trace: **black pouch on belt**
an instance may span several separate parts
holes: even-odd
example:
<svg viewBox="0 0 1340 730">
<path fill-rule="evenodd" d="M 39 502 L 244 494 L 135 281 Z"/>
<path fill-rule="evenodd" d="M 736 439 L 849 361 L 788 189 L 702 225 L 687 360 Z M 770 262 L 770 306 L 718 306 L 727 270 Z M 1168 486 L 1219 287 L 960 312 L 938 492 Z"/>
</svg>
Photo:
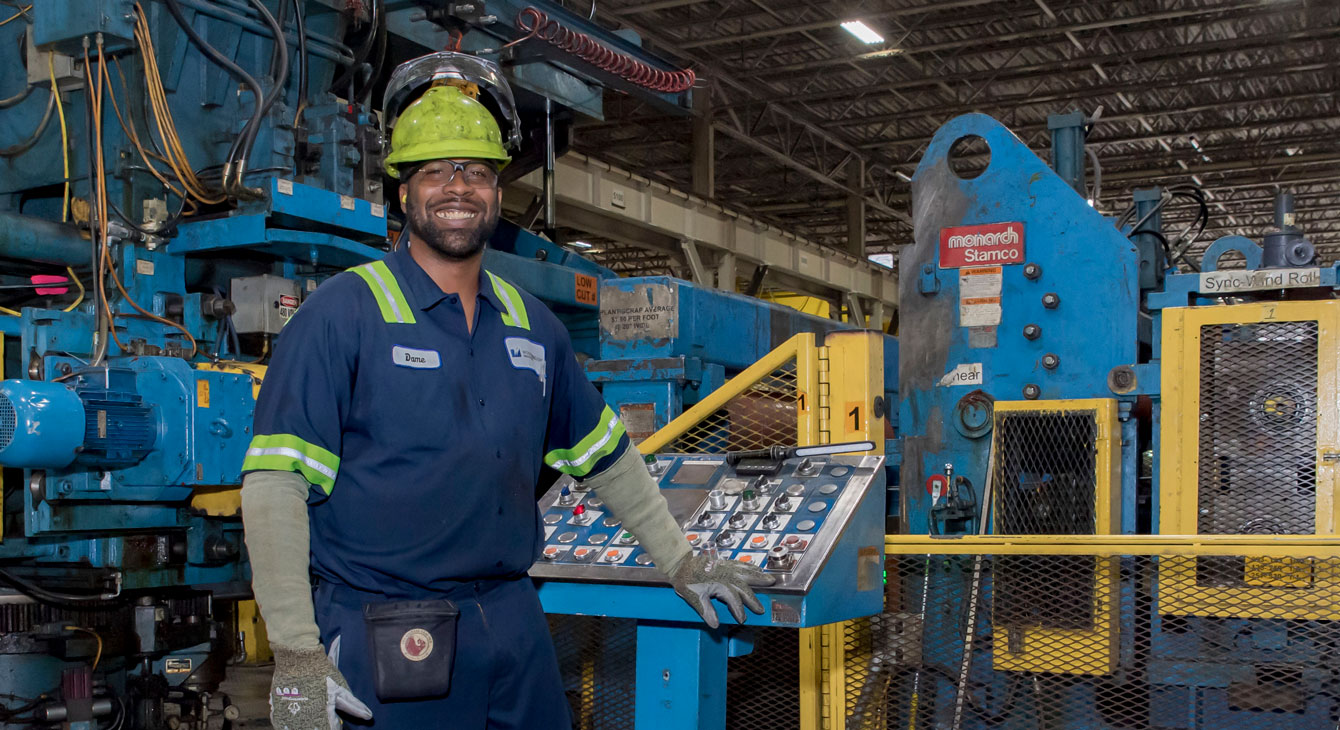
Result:
<svg viewBox="0 0 1340 730">
<path fill-rule="evenodd" d="M 375 691 L 379 699 L 383 701 L 438 698 L 449 694 L 455 649 L 458 609 L 450 600 L 428 600 L 424 601 L 399 601 L 364 604 L 364 617 L 374 668 Z"/>
</svg>

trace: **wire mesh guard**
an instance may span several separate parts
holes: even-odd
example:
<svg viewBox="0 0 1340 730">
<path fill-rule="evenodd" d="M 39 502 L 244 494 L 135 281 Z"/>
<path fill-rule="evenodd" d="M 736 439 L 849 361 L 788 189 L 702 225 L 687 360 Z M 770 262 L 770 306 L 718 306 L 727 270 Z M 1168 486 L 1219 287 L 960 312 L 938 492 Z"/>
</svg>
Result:
<svg viewBox="0 0 1340 730">
<path fill-rule="evenodd" d="M 994 484 L 999 497 L 995 518 L 995 532 L 1002 534 L 1093 534 L 1095 530 L 1095 502 L 1097 497 L 1096 452 L 1097 423 L 1094 411 L 1000 411 L 996 412 L 995 441 L 996 454 Z"/>
<path fill-rule="evenodd" d="M 971 728 L 1161 730 L 1176 728 L 1249 730 L 1335 728 L 1340 722 L 1340 621 L 1318 619 L 1318 603 L 1340 606 L 1340 558 L 1144 556 L 1069 556 L 1085 562 L 1085 584 L 1076 597 L 1078 576 L 1056 572 L 1053 555 L 951 556 L 896 555 L 887 558 L 886 612 L 848 625 L 845 641 L 845 709 L 848 729 Z M 1212 586 L 1236 576 L 1252 563 L 1273 566 L 1272 587 L 1246 611 L 1240 598 Z M 1188 588 L 1202 616 L 1183 610 L 1181 602 L 1161 600 L 1159 586 L 1197 562 L 1204 584 Z"/>
<path fill-rule="evenodd" d="M 671 444 L 668 450 L 677 453 L 701 453 L 708 454 L 767 448 L 774 445 L 797 445 L 797 377 L 794 363 L 788 363 L 758 381 L 688 430 Z"/>
<path fill-rule="evenodd" d="M 1199 471 L 1198 478 L 1198 532 L 1204 534 L 1311 534 L 1315 532 L 1318 356 L 1318 324 L 1315 320 L 1242 324 L 1220 324 L 1201 326 Z"/>
<path fill-rule="evenodd" d="M 574 730 L 630 730 L 634 727 L 636 648 L 636 629 L 634 620 L 549 614 L 548 620 L 572 717 Z"/>
</svg>

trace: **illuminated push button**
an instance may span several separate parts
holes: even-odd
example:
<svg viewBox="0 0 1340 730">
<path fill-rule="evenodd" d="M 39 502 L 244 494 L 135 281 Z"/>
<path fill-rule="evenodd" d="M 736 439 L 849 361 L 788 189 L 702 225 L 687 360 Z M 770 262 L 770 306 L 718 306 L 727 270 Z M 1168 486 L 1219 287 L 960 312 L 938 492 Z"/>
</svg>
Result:
<svg viewBox="0 0 1340 730">
<path fill-rule="evenodd" d="M 579 561 L 586 561 L 597 552 L 592 549 L 584 547 L 580 547 L 573 550 L 574 558 Z"/>
<path fill-rule="evenodd" d="M 572 523 L 580 525 L 586 525 L 591 521 L 591 517 L 587 515 L 587 510 L 585 505 L 578 504 L 572 511 Z"/>
<path fill-rule="evenodd" d="M 814 529 L 816 523 L 811 520 L 802 520 L 795 525 L 796 529 L 803 532 L 807 532 Z"/>
<path fill-rule="evenodd" d="M 612 563 L 618 562 L 621 553 L 617 550 L 611 550 L 605 553 L 604 558 L 605 562 Z"/>
<path fill-rule="evenodd" d="M 831 483 L 820 486 L 817 491 L 819 495 L 831 495 L 838 491 L 838 485 Z"/>
<path fill-rule="evenodd" d="M 544 523 L 550 525 L 556 524 L 561 521 L 562 517 L 560 514 L 546 514 L 544 517 Z"/>
<path fill-rule="evenodd" d="M 559 535 L 557 539 L 560 543 L 572 543 L 577 537 L 577 533 L 574 531 L 567 531 Z"/>
<path fill-rule="evenodd" d="M 696 546 L 701 542 L 701 536 L 697 533 L 690 533 L 685 536 L 691 545 Z"/>
<path fill-rule="evenodd" d="M 725 508 L 725 496 L 723 491 L 719 489 L 713 489 L 708 494 L 708 499 L 709 507 L 714 510 L 720 510 Z"/>
<path fill-rule="evenodd" d="M 750 547 L 761 547 L 766 545 L 767 539 L 765 536 L 758 535 L 760 536 L 755 536 L 750 539 Z"/>
<path fill-rule="evenodd" d="M 789 548 L 794 549 L 801 545 L 800 537 L 793 535 L 786 537 L 783 541 L 783 545 Z"/>
<path fill-rule="evenodd" d="M 643 553 L 638 555 L 635 559 L 635 563 L 642 566 L 648 566 L 652 564 L 652 559 L 647 553 Z"/>
<path fill-rule="evenodd" d="M 635 538 L 631 532 L 624 531 L 618 538 L 618 542 L 625 545 L 632 544 L 635 540 Z"/>
<path fill-rule="evenodd" d="M 775 514 L 767 514 L 762 520 L 762 526 L 765 528 L 770 530 L 775 529 L 780 525 L 780 521 Z"/>
<path fill-rule="evenodd" d="M 748 510 L 753 511 L 757 511 L 761 505 L 755 490 L 745 490 L 743 493 L 743 507 Z"/>
<path fill-rule="evenodd" d="M 547 560 L 553 560 L 558 556 L 559 552 L 558 548 L 554 546 L 550 546 L 545 548 L 542 554 L 543 558 Z"/>
<path fill-rule="evenodd" d="M 570 505 L 576 502 L 577 498 L 566 485 L 561 490 L 558 500 L 558 504 L 563 505 Z"/>
<path fill-rule="evenodd" d="M 797 497 L 803 494 L 805 485 L 797 483 L 791 485 L 786 488 L 786 493 L 793 497 Z"/>
<path fill-rule="evenodd" d="M 735 559 L 741 563 L 754 564 L 753 556 L 749 555 L 742 555 Z"/>
</svg>

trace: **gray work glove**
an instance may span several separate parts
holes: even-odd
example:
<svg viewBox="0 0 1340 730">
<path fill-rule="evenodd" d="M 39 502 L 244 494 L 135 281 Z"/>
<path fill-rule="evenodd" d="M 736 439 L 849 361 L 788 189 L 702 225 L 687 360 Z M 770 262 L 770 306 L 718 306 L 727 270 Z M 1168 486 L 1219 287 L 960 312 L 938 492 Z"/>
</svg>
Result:
<svg viewBox="0 0 1340 730">
<path fill-rule="evenodd" d="M 772 586 L 776 579 L 756 566 L 705 554 L 695 554 L 683 558 L 670 576 L 670 582 L 676 593 L 700 614 L 709 627 L 716 629 L 720 623 L 711 599 L 715 598 L 725 603 L 738 624 L 745 621 L 744 606 L 756 614 L 762 614 L 765 609 L 750 586 Z"/>
<path fill-rule="evenodd" d="M 342 723 L 336 711 L 366 720 L 373 718 L 370 709 L 351 692 L 345 679 L 324 651 L 320 649 L 295 650 L 274 646 L 275 666 L 270 695 L 271 723 L 274 730 L 340 730 Z"/>
</svg>

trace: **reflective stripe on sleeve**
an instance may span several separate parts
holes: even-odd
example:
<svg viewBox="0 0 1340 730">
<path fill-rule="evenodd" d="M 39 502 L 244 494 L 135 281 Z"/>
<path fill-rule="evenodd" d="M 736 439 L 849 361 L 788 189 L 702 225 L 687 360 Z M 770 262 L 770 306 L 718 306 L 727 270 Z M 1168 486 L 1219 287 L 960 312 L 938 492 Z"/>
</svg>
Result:
<svg viewBox="0 0 1340 730">
<path fill-rule="evenodd" d="M 544 460 L 547 465 L 563 473 L 577 477 L 586 476 L 602 458 L 612 453 L 617 447 L 621 437 L 625 432 L 625 427 L 608 405 L 602 411 L 599 425 L 576 445 L 570 449 L 555 449 L 545 455 Z"/>
<path fill-rule="evenodd" d="M 292 471 L 300 473 L 310 482 L 322 488 L 326 494 L 331 494 L 339 467 L 340 459 L 330 451 L 290 434 L 255 435 L 250 445 L 242 467 L 242 471 Z"/>
</svg>

